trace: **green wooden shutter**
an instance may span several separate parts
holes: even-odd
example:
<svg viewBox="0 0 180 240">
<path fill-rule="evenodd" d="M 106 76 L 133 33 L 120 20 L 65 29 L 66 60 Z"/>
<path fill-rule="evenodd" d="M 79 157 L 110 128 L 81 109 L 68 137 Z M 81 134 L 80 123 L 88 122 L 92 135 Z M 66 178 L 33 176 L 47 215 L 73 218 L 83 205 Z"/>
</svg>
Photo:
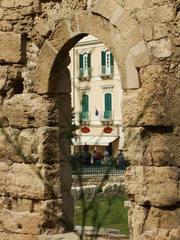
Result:
<svg viewBox="0 0 180 240">
<path fill-rule="evenodd" d="M 106 72 L 106 52 L 105 51 L 101 51 L 101 72 L 103 76 Z"/>
<path fill-rule="evenodd" d="M 84 94 L 83 93 L 82 100 L 82 112 L 88 112 L 89 110 L 89 99 L 88 95 Z"/>
<path fill-rule="evenodd" d="M 83 68 L 83 55 L 81 54 L 79 54 L 79 68 Z"/>
<path fill-rule="evenodd" d="M 106 55 L 105 51 L 102 51 L 101 54 L 101 65 L 104 66 L 106 65 Z"/>
<path fill-rule="evenodd" d="M 112 95 L 110 93 L 106 93 L 108 94 L 105 94 L 105 105 L 104 118 L 106 119 L 110 119 L 111 118 L 112 110 Z"/>
<path fill-rule="evenodd" d="M 79 75 L 81 78 L 84 74 L 83 67 L 83 55 L 81 54 L 79 54 Z"/>
<path fill-rule="evenodd" d="M 88 53 L 88 68 L 92 67 L 91 66 L 91 55 L 92 54 Z"/>
<path fill-rule="evenodd" d="M 110 55 L 111 66 L 115 65 L 114 64 L 114 58 L 112 52 Z"/>
<path fill-rule="evenodd" d="M 105 111 L 111 111 L 112 109 L 112 95 L 110 93 L 106 93 L 108 94 L 105 94 Z"/>
</svg>

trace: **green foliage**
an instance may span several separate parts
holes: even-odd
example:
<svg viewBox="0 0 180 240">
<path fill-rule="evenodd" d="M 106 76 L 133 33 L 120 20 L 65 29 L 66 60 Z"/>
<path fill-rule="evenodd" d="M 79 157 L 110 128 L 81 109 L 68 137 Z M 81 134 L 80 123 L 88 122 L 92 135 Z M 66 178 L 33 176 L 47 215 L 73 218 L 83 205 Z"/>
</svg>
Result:
<svg viewBox="0 0 180 240">
<path fill-rule="evenodd" d="M 126 199 L 126 197 L 115 197 L 117 198 L 96 199 L 94 199 L 92 206 L 89 210 L 86 216 L 86 220 L 85 225 L 88 226 L 92 226 L 96 228 L 102 227 L 109 228 L 119 229 L 120 233 L 128 235 L 128 209 L 124 207 L 124 202 Z M 81 201 L 77 201 L 75 204 L 75 207 L 77 210 L 75 214 L 75 225 L 82 225 L 82 221 L 84 212 L 83 205 Z M 85 203 L 88 204 L 88 202 Z"/>
</svg>

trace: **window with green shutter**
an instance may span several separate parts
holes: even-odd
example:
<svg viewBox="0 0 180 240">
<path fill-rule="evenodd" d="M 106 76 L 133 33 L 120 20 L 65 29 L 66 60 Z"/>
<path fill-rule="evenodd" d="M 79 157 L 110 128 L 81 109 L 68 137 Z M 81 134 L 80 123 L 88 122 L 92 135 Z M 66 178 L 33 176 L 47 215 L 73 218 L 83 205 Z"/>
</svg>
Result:
<svg viewBox="0 0 180 240">
<path fill-rule="evenodd" d="M 103 51 L 101 53 L 101 74 L 104 75 L 106 74 L 106 53 L 107 52 Z"/>
<path fill-rule="evenodd" d="M 88 120 L 89 110 L 89 96 L 87 94 L 83 94 L 82 97 L 82 106 L 81 119 L 84 120 Z"/>
<path fill-rule="evenodd" d="M 89 53 L 83 53 L 85 54 L 80 54 L 79 57 L 79 72 L 80 72 L 79 76 L 81 77 L 85 77 L 90 76 L 91 60 L 91 54 Z"/>
<path fill-rule="evenodd" d="M 101 74 L 106 76 L 106 75 L 108 76 L 113 74 L 114 64 L 114 59 L 112 53 L 111 54 L 110 50 L 105 50 L 107 51 L 102 51 L 101 54 Z"/>
<path fill-rule="evenodd" d="M 112 94 L 108 93 L 106 93 L 105 96 L 105 105 L 104 118 L 106 119 L 110 119 L 112 114 Z"/>
<path fill-rule="evenodd" d="M 83 73 L 84 75 L 83 70 L 83 54 L 79 54 L 79 76 L 82 77 L 83 77 Z"/>
</svg>

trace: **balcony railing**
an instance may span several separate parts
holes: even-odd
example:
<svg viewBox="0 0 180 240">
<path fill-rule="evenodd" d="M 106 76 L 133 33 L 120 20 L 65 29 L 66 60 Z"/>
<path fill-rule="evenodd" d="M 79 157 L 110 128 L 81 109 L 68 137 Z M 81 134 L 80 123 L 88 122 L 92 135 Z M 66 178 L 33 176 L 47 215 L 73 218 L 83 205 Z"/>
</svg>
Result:
<svg viewBox="0 0 180 240">
<path fill-rule="evenodd" d="M 107 66 L 102 66 L 101 69 L 101 76 L 104 77 L 111 77 L 114 73 L 114 67 L 112 64 L 110 68 L 107 68 Z"/>
<path fill-rule="evenodd" d="M 88 79 L 89 79 L 91 75 L 91 68 L 83 69 L 85 68 L 80 68 L 79 71 L 79 78 L 81 79 L 85 79 L 83 78 Z"/>
<path fill-rule="evenodd" d="M 112 111 L 98 111 L 98 116 L 97 114 L 96 116 L 94 112 L 76 112 L 75 115 L 75 121 L 78 122 L 89 122 L 95 120 L 93 121 L 98 121 L 96 120 L 103 122 L 112 122 L 114 118 L 114 112 Z"/>
<path fill-rule="evenodd" d="M 105 120 L 107 119 L 108 120 L 112 119 L 112 111 L 104 111 L 104 116 L 103 116 Z"/>
<path fill-rule="evenodd" d="M 85 122 L 89 121 L 89 112 L 80 112 L 80 121 Z"/>
</svg>

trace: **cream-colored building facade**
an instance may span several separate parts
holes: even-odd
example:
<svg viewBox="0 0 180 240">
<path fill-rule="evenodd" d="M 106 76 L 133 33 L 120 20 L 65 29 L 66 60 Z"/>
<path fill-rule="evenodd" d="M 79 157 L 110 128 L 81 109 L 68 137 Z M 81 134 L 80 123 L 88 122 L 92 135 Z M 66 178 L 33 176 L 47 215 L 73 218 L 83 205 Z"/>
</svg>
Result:
<svg viewBox="0 0 180 240">
<path fill-rule="evenodd" d="M 124 140 L 123 133 L 121 110 L 122 91 L 121 86 L 120 76 L 117 65 L 110 50 L 100 41 L 93 36 L 89 35 L 77 43 L 70 53 L 71 59 L 71 63 L 69 67 L 71 73 L 72 93 L 72 107 L 74 111 L 74 117 L 75 124 L 79 126 L 79 128 L 76 133 L 77 136 L 73 139 L 73 144 L 74 146 L 73 151 L 83 151 L 84 146 L 88 146 L 90 152 L 96 151 L 103 154 L 105 150 L 108 150 L 110 155 L 114 155 L 118 154 L 118 150 L 123 149 Z"/>
</svg>

